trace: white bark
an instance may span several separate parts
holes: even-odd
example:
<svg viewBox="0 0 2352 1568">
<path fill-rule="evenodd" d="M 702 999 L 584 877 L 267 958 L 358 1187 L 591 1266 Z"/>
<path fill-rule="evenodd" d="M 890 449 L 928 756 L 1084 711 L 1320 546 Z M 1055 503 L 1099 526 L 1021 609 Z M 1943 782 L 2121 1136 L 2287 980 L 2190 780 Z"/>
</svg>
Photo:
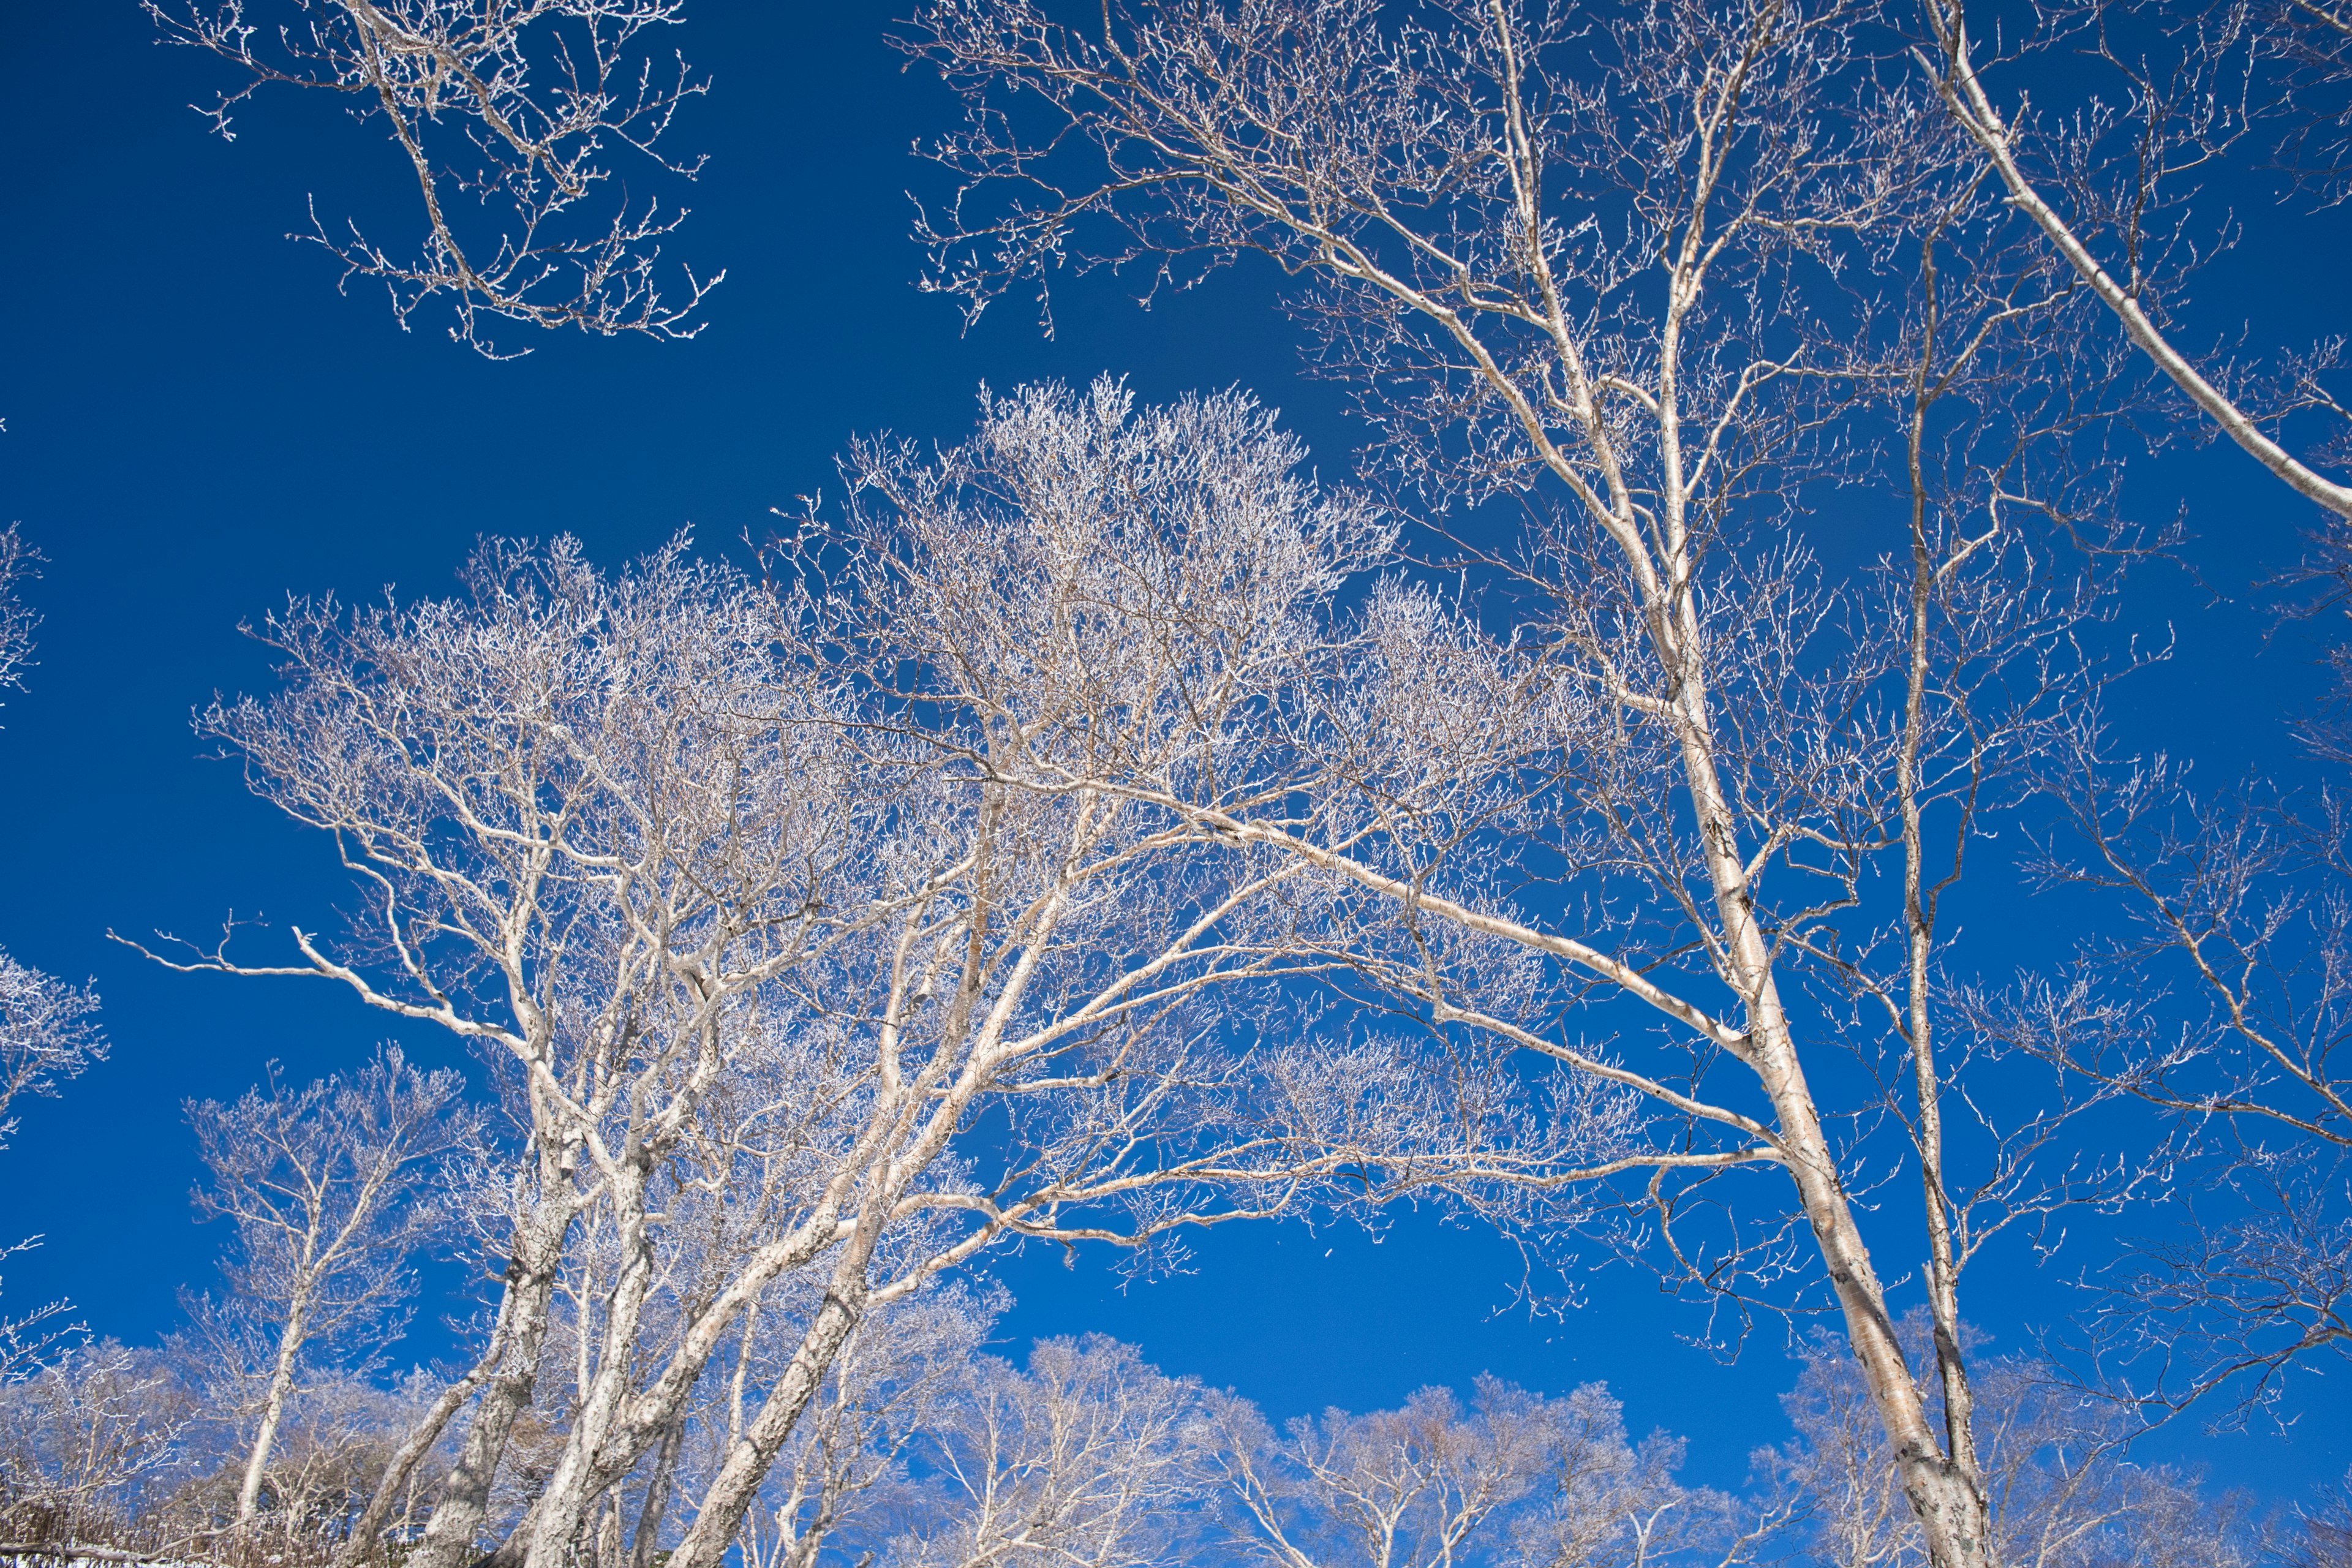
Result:
<svg viewBox="0 0 2352 1568">
<path fill-rule="evenodd" d="M 1919 55 L 1955 120 L 1991 164 L 2018 208 L 2029 216 L 2058 252 L 2116 318 L 2130 339 L 2216 427 L 2290 489 L 2340 518 L 2352 520 L 2352 487 L 2317 473 L 2273 439 L 2258 421 L 2198 370 L 2147 313 L 2134 291 L 2114 279 L 2022 167 L 2013 131 L 1978 77 L 1963 5 L 1957 0 L 1928 0 L 1926 8 L 1937 37 L 1934 56 Z"/>
<path fill-rule="evenodd" d="M 223 1266 L 233 1291 L 225 1311 L 260 1332 L 266 1357 L 251 1407 L 257 1423 L 242 1467 L 236 1522 L 242 1528 L 254 1518 L 281 1423 L 310 1349 L 322 1342 L 345 1354 L 353 1338 L 378 1329 L 399 1312 L 410 1281 L 406 1262 L 437 1223 L 433 1192 L 448 1160 L 474 1141 L 479 1119 L 462 1105 L 459 1075 L 409 1068 L 398 1049 L 386 1047 L 366 1068 L 293 1090 L 273 1079 L 267 1098 L 256 1089 L 232 1104 L 190 1102 L 186 1108 L 210 1180 L 196 1194 L 200 1215 L 228 1219 L 235 1229 Z"/>
<path fill-rule="evenodd" d="M 1912 327 L 1886 257 L 1933 240 L 1957 203 L 1977 245 L 1999 230 L 1913 106 L 1874 100 L 1864 69 L 1875 12 L 1686 5 L 1564 16 L 1496 0 L 1456 5 L 1429 31 L 1370 5 L 1115 5 L 1075 26 L 1023 0 L 941 0 L 919 12 L 905 47 L 940 68 L 972 111 L 936 152 L 964 184 L 932 228 L 934 285 L 978 310 L 1014 281 L 1046 286 L 1066 256 L 1157 268 L 1170 281 L 1256 253 L 1315 281 L 1293 304 L 1323 335 L 1318 363 L 1354 379 L 1392 463 L 1426 495 L 1538 495 L 1554 510 L 1517 548 L 1455 545 L 1454 558 L 1529 607 L 1506 639 L 1397 592 L 1325 682 L 1328 731 L 1303 723 L 1289 769 L 1201 780 L 1135 768 L 1127 787 L 1239 845 L 1278 848 L 1361 891 L 1357 924 L 1326 938 L 1444 1026 L 1493 1035 L 1628 1089 L 1715 1141 L 1701 1153 L 1664 1137 L 1576 1175 L 1643 1171 L 1670 1249 L 1677 1219 L 1670 1177 L 1771 1164 L 1783 1170 L 1934 1563 L 1987 1563 L 1989 1508 L 1970 1459 L 1964 1368 L 1949 1333 L 1950 1423 L 1942 1431 L 1907 1368 L 1806 1059 L 1839 1037 L 1824 993 L 1880 1011 L 1915 1089 L 1895 1110 L 1913 1136 L 1939 1304 L 1957 1324 L 1956 1275 L 1993 1222 L 1958 1235 L 1954 1217 L 2073 1201 L 2028 1173 L 2041 1128 L 2002 1144 L 1991 1179 L 1963 1189 L 1948 1173 L 1937 1100 L 1950 1072 L 1927 1023 L 1936 943 L 1924 811 L 1955 813 L 1954 875 L 1984 778 L 2046 750 L 2068 677 L 2003 554 L 2015 511 L 2073 510 L 2007 457 L 1902 531 L 1917 565 L 1882 635 L 1857 623 L 1818 668 L 1807 644 L 1836 614 L 1837 586 L 1810 586 L 1801 553 L 1752 542 L 1796 526 L 1817 415 L 1795 388 L 1894 384 L 1919 352 L 1925 385 L 1960 377 L 1978 407 L 2030 407 L 2032 393 L 1969 369 L 2067 320 L 2063 290 L 2027 267 L 1984 288 L 1959 331 Z M 1551 1013 L 1592 982 L 1657 1011 L 1703 1064 L 1719 1051 L 1748 1076 L 1743 1090 L 1702 1091 L 1693 1069 L 1622 1064 L 1557 1038 Z M 1841 338 L 1778 268 L 1833 257 L 1864 302 Z M 2024 705 L 1980 725 L 1966 668 L 2014 669 Z M 1866 916 L 1869 865 L 1904 852 L 1904 907 Z M 1547 990 L 1514 976 L 1497 943 L 1582 973 Z M 2013 425 L 2016 452 L 2063 448 L 2071 416 Z M 1551 884 L 1590 899 L 1591 931 L 1549 908 Z M 1883 929 L 1903 955 L 1891 976 L 1849 956 L 1875 951 Z M 1028 114 L 1055 127 L 1054 149 L 1020 139 Z M 1733 1268 L 1671 1263 L 1709 1290 Z"/>
<path fill-rule="evenodd" d="M 1293 928 L 1313 879 L 1285 857 L 1234 858 L 1213 833 L 1087 782 L 1146 758 L 1253 742 L 1247 727 L 1324 600 L 1386 537 L 1359 505 L 1319 502 L 1261 411 L 1234 396 L 1140 414 L 1108 383 L 1086 395 L 1034 388 L 989 408 L 981 439 L 929 467 L 895 449 L 869 452 L 832 596 L 776 595 L 674 550 L 608 581 L 562 542 L 543 557 L 492 547 L 476 569 L 474 599 L 359 616 L 299 605 L 272 630 L 289 659 L 288 690 L 206 721 L 249 758 L 258 787 L 299 818 L 335 830 L 382 909 L 383 968 L 362 968 L 298 931 L 302 964 L 256 970 L 215 951 L 183 965 L 332 978 L 374 1006 L 437 1022 L 504 1057 L 541 1167 L 506 1303 L 507 1363 L 488 1384 L 422 1547 L 426 1568 L 455 1568 L 477 1547 L 491 1485 L 552 1326 L 574 1362 L 577 1401 L 561 1425 L 545 1485 L 494 1559 L 547 1568 L 583 1542 L 716 1378 L 749 1310 L 800 1343 L 702 1489 L 673 1563 L 715 1564 L 861 1321 L 1006 1238 L 1098 1239 L 1146 1249 L 1180 1226 L 1257 1215 L 1476 1176 L 1498 1117 L 1527 1117 L 1512 1090 L 1481 1083 L 1346 1107 L 1322 1098 L 1368 1051 L 1346 1038 L 1248 1054 L 1217 1021 L 1220 1001 L 1326 962 Z M 1600 1112 L 1513 1158 L 1563 1162 L 1614 1131 Z M 1044 760 L 1070 784 L 1048 801 L 990 778 Z M 1170 626 L 1168 595 L 1212 613 L 1205 635 Z M 1013 1138 L 968 1148 L 970 1129 L 1001 1116 Z"/>
</svg>

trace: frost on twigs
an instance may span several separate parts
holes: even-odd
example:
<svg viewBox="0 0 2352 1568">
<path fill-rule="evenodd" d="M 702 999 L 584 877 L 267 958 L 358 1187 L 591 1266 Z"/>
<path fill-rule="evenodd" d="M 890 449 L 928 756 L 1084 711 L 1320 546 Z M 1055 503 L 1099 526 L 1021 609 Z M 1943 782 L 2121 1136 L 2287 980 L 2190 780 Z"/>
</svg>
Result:
<svg viewBox="0 0 2352 1568">
<path fill-rule="evenodd" d="M 38 625 L 39 616 L 22 604 L 16 591 L 23 579 L 36 574 L 40 553 L 24 542 L 16 524 L 0 531 L 0 689 L 21 685 L 21 671 L 33 649 L 32 637 Z"/>
<path fill-rule="evenodd" d="M 7 1110 L 20 1094 L 53 1094 L 59 1079 L 71 1078 L 107 1055 L 103 1035 L 91 1018 L 100 1005 L 93 993 L 66 984 L 0 952 L 0 1149 L 17 1125 Z"/>
<path fill-rule="evenodd" d="M 107 1055 L 107 1042 L 93 1018 L 100 1004 L 91 990 L 71 987 L 0 952 L 0 1150 L 5 1149 L 18 1123 L 9 1110 L 19 1095 L 56 1094 L 58 1081 L 74 1077 Z M 37 1364 L 58 1341 L 75 1331 L 62 1323 L 68 1303 L 55 1300 L 16 1316 L 0 1316 L 0 1388 L 10 1384 Z M 38 1237 L 0 1245 L 0 1261 L 39 1244 Z"/>
<path fill-rule="evenodd" d="M 54 1094 L 58 1080 L 71 1078 L 107 1055 L 104 1037 L 92 1019 L 99 1004 L 93 992 L 68 985 L 0 952 L 0 1149 L 5 1149 L 17 1123 L 8 1111 L 19 1095 Z M 13 525 L 0 533 L 0 688 L 21 683 L 19 673 L 28 660 L 40 617 L 23 604 L 16 590 L 41 559 Z"/>
<path fill-rule="evenodd" d="M 962 100 L 962 125 L 928 146 L 947 189 L 917 220 L 933 289 L 976 308 L 1091 266 L 1151 288 L 1182 288 L 1230 261 L 1279 269 L 1309 366 L 1348 384 L 1376 442 L 1365 472 L 1435 519 L 1407 545 L 1458 584 L 1450 603 L 1407 581 L 1366 616 L 1366 640 L 1314 711 L 1320 769 L 1207 808 L 1168 792 L 1202 828 L 1305 862 L 1347 889 L 1328 939 L 1367 984 L 1443 1027 L 1626 1091 L 1684 1143 L 1641 1142 L 1557 1180 L 1627 1184 L 1619 1247 L 1735 1321 L 1834 1306 L 1886 1433 L 1929 1563 L 1983 1568 L 1994 1520 L 1959 1341 L 1959 1275 L 1991 1237 L 2055 1233 L 2065 1210 L 2138 1200 L 2137 1167 L 2082 1160 L 2056 1129 L 2098 1098 L 1951 1027 L 1948 981 L 1959 932 L 1943 900 L 2042 784 L 2103 688 L 2141 656 L 2105 630 L 2117 574 L 2168 543 L 2120 516 L 2109 480 L 2139 385 L 2073 268 L 1983 174 L 1983 151 L 1898 71 L 1911 14 L 1843 0 L 1663 0 L 1559 7 L 1512 0 L 1185 0 L 1065 8 L 1029 0 L 932 0 L 901 28 L 898 44 Z M 1916 1173 L 1923 1257 L 1949 1419 L 1932 1415 L 1890 1316 L 1874 1189 L 1900 1169 Z M 1897 494 L 1867 569 L 1843 574 L 1816 554 L 1815 498 L 1884 478 Z M 1514 534 L 1467 521 L 1466 508 L 1499 499 L 1525 510 Z"/>
<path fill-rule="evenodd" d="M 681 21 L 682 0 L 147 0 L 145 7 L 167 40 L 204 49 L 232 64 L 244 79 L 199 110 L 228 139 L 236 110 L 266 86 L 289 85 L 345 95 L 355 116 L 383 126 L 417 180 L 426 228 L 418 249 L 387 249 L 347 218 L 337 227 L 311 204 L 309 239 L 333 253 L 352 276 L 382 280 L 403 328 L 427 301 L 445 300 L 456 314 L 450 335 L 491 358 L 519 357 L 488 335 L 498 321 L 668 339 L 694 336 L 693 312 L 724 272 L 702 279 L 684 268 L 684 298 L 666 296 L 655 281 L 661 244 L 687 215 L 614 182 L 614 150 L 635 153 L 651 173 L 693 180 L 702 158 L 673 159 L 658 147 L 681 104 L 708 89 L 677 55 L 664 62 L 647 46 L 646 30 Z"/>
</svg>

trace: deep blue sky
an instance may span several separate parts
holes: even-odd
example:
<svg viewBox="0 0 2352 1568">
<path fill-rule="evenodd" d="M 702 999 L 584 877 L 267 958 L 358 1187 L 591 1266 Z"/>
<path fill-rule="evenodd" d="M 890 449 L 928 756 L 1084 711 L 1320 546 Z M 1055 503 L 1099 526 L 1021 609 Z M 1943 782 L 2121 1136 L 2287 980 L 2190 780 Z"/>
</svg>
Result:
<svg viewBox="0 0 2352 1568">
<path fill-rule="evenodd" d="M 179 1286 L 205 1283 L 211 1237 L 188 1222 L 194 1155 L 179 1101 L 236 1093 L 274 1057 L 302 1077 L 358 1060 L 385 1026 L 324 985 L 169 975 L 103 941 L 107 928 L 209 932 L 226 910 L 313 920 L 341 891 L 324 847 L 247 797 L 231 768 L 200 759 L 187 715 L 208 694 L 261 685 L 265 665 L 236 627 L 289 592 L 439 592 L 478 534 L 574 532 L 610 563 L 692 524 L 706 547 L 728 549 L 773 505 L 830 482 L 830 458 L 854 431 L 952 437 L 967 425 L 977 384 L 1119 371 L 1147 397 L 1240 382 L 1285 409 L 1328 473 L 1344 472 L 1353 440 L 1332 389 L 1304 380 L 1261 279 L 1232 279 L 1142 314 L 1111 285 L 1070 289 L 1052 343 L 1016 302 L 962 337 L 950 305 L 916 293 L 904 190 L 928 177 L 906 149 L 950 111 L 944 95 L 881 45 L 890 5 L 698 2 L 677 42 L 716 81 L 681 126 L 678 144 L 715 153 L 674 253 L 729 271 L 702 340 L 683 346 L 536 336 L 523 362 L 488 364 L 441 337 L 436 318 L 402 335 L 372 286 L 339 297 L 327 258 L 283 239 L 314 190 L 323 211 L 376 214 L 386 239 L 410 226 L 393 151 L 320 101 L 265 95 L 225 144 L 183 107 L 222 79 L 191 52 L 158 47 L 131 0 L 0 3 L 0 506 L 50 558 L 32 597 L 47 617 L 30 688 L 0 711 L 0 818 L 15 827 L 0 899 L 0 945 L 45 970 L 99 982 L 115 1055 L 55 1101 L 31 1102 L 0 1173 L 0 1237 L 44 1231 L 44 1247 L 6 1266 L 8 1305 L 70 1294 L 93 1328 L 138 1339 L 169 1328 Z M 1778 1433 L 1772 1396 L 1790 1372 L 1768 1342 L 1727 1372 L 1673 1338 L 1699 1327 L 1622 1272 L 1592 1279 L 1593 1308 L 1550 1323 L 1507 1312 L 1511 1255 L 1493 1238 L 1406 1218 L 1384 1243 L 1286 1229 L 1212 1237 L 1192 1276 L 1119 1294 L 1097 1261 L 1016 1260 L 1014 1336 L 1097 1328 L 1137 1341 L 1165 1367 L 1240 1388 L 1280 1416 L 1331 1402 L 1363 1409 L 1485 1370 L 1550 1390 L 1607 1376 L 1635 1420 L 1688 1432 L 1702 1479 L 1736 1482 L 1746 1448 Z M 2290 499 L 2225 452 L 2147 467 L 2134 479 L 2153 513 L 2187 496 L 2198 565 L 2229 601 L 2214 606 L 2182 575 L 2147 582 L 2131 614 L 2152 629 L 2176 624 L 2185 648 L 2125 722 L 2205 755 L 2215 771 L 2293 769 L 2278 720 L 2316 689 L 2305 633 L 2265 646 L 2255 583 L 2293 561 L 2302 517 Z M 2248 205 L 2249 237 L 2202 287 L 2213 322 L 2250 316 L 2256 344 L 2346 328 L 2345 279 L 2309 258 L 2347 255 L 2344 222 L 2316 229 Z M 2342 1399 L 2307 1399 L 2296 1430 L 2197 1447 L 2226 1478 L 2294 1484 L 2341 1471 L 2352 1451 Z M 1971 1311 L 2006 1337 L 2064 1308 L 2055 1278 L 2008 1262 L 1980 1277 Z M 2045 928 L 2009 934 L 2025 949 L 2071 936 L 2055 910 Z M 412 1033 L 419 1055 L 454 1060 L 439 1040 Z M 2305 265 L 2273 260 L 2293 235 Z"/>
</svg>

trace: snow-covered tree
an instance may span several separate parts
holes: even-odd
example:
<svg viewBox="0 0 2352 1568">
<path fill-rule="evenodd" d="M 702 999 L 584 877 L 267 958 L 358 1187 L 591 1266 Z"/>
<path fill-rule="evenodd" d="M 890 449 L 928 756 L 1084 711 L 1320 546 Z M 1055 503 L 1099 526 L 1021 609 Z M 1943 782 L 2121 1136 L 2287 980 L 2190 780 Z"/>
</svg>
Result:
<svg viewBox="0 0 2352 1568">
<path fill-rule="evenodd" d="M 1199 1544 L 1192 1521 L 1204 1490 L 1198 1472 L 1210 1429 L 1202 1417 L 1202 1389 L 1190 1380 L 1168 1378 L 1127 1344 L 1093 1336 L 1040 1342 L 1021 1368 L 987 1357 L 971 1366 L 965 1385 L 926 1426 L 923 1448 L 935 1488 L 916 1508 L 922 1523 L 893 1544 L 886 1558 L 896 1568 L 1008 1568 L 1029 1563 L 1076 1563 L 1127 1568 L 1181 1560 Z"/>
<path fill-rule="evenodd" d="M 194 1195 L 201 1218 L 227 1220 L 232 1231 L 221 1262 L 227 1295 L 196 1304 L 201 1336 L 218 1355 L 212 1388 L 249 1423 L 236 1505 L 240 1526 L 254 1517 L 286 1409 L 322 1351 L 331 1363 L 364 1344 L 362 1361 L 400 1332 L 415 1282 L 410 1258 L 442 1236 L 446 1220 L 438 1200 L 448 1167 L 476 1141 L 480 1119 L 465 1105 L 460 1074 L 410 1067 L 398 1047 L 386 1046 L 365 1067 L 293 1089 L 272 1069 L 267 1093 L 256 1088 L 234 1102 L 190 1101 L 185 1110 L 208 1175 Z"/>
<path fill-rule="evenodd" d="M 9 1536 L 42 1546 L 100 1539 L 140 1521 L 167 1497 L 184 1457 L 181 1445 L 196 1415 L 192 1397 L 162 1352 L 126 1347 L 113 1340 L 86 1340 L 69 1346 L 0 1392 L 0 1497 L 5 1497 Z"/>
<path fill-rule="evenodd" d="M 677 56 L 665 62 L 655 40 L 681 19 L 682 0 L 143 0 L 163 39 L 208 53 L 233 68 L 235 83 L 201 111 L 226 139 L 235 115 L 257 92 L 303 88 L 384 128 L 400 167 L 419 191 L 424 237 L 415 250 L 386 249 L 348 219 L 331 229 L 312 206 L 310 240 L 331 252 L 351 275 L 382 281 L 403 327 L 418 309 L 438 300 L 453 310 L 452 337 L 491 357 L 513 357 L 488 335 L 498 322 L 671 339 L 695 336 L 694 310 L 723 273 L 703 280 L 683 271 L 684 299 L 665 298 L 655 275 L 662 244 L 686 215 L 652 199 L 637 205 L 616 150 L 646 174 L 690 182 L 702 160 L 676 160 L 659 147 L 680 107 L 705 89 Z"/>
<path fill-rule="evenodd" d="M 174 959 L 180 967 L 329 979 L 371 1006 L 446 1028 L 489 1054 L 521 1134 L 503 1180 L 509 1259 L 488 1344 L 403 1450 L 419 1457 L 462 1405 L 474 1410 L 415 1562 L 447 1568 L 479 1552 L 502 1458 L 562 1331 L 575 1382 L 543 1479 L 496 1556 L 546 1568 L 576 1548 L 614 1491 L 659 1458 L 755 1304 L 793 1346 L 681 1519 L 673 1568 L 711 1568 L 723 1554 L 862 1321 L 993 1246 L 1016 1239 L 1121 1245 L 1148 1260 L 1188 1226 L 1484 1183 L 1496 1161 L 1527 1176 L 1607 1153 L 1622 1112 L 1607 1086 L 1567 1084 L 1554 1099 L 1463 1056 L 1451 1080 L 1408 1073 L 1412 1041 L 1296 1026 L 1276 982 L 1334 963 L 1304 932 L 1329 881 L 1292 856 L 1235 853 L 1223 837 L 1119 786 L 1136 760 L 1211 768 L 1248 746 L 1333 592 L 1387 537 L 1362 506 L 1318 497 L 1265 412 L 1233 395 L 1140 412 L 1108 382 L 1085 395 L 1038 387 L 988 405 L 979 437 L 929 465 L 883 447 L 860 458 L 857 508 L 783 567 L 781 589 L 671 548 L 607 577 L 572 544 L 485 546 L 461 598 L 359 609 L 299 600 L 265 629 L 284 660 L 281 689 L 205 715 L 266 799 L 337 840 L 371 910 L 357 943 L 292 930 L 290 963 L 251 966 L 222 947 Z M 353 1542 L 366 1552 L 405 1476 L 395 1464 Z"/>
<path fill-rule="evenodd" d="M 60 1085 L 107 1057 L 107 1039 L 94 1019 L 100 1005 L 93 990 L 65 984 L 0 952 L 0 1152 L 18 1126 L 16 1104 L 21 1097 L 55 1095 Z M 21 684 L 21 674 L 29 658 L 40 617 L 25 604 L 21 590 L 41 559 L 14 525 L 0 532 L 0 689 Z M 0 1317 L 0 1387 L 26 1373 L 58 1340 L 56 1323 L 67 1307 L 61 1300 L 15 1316 Z M 0 1244 L 0 1260 L 37 1242 L 19 1240 Z"/>
<path fill-rule="evenodd" d="M 1354 889 L 1323 940 L 1435 1031 L 1516 1049 L 1637 1096 L 1648 1127 L 1580 1175 L 1618 1185 L 1627 1219 L 1612 1239 L 1739 1325 L 1803 1299 L 1836 1309 L 1938 1568 L 1981 1564 L 1990 1531 L 1959 1335 L 1961 1276 L 1989 1242 L 2059 1208 L 2134 1191 L 2129 1161 L 2075 1163 L 2063 1129 L 2078 1103 L 2109 1091 L 1983 1050 L 1951 1005 L 1948 897 L 1996 819 L 2050 772 L 2095 709 L 2116 571 L 2149 542 L 2116 520 L 2113 466 L 2088 461 L 2137 394 L 2076 279 L 1987 182 L 1972 142 L 1878 64 L 1903 46 L 1902 20 L 1879 6 L 1682 1 L 1564 8 L 1489 0 L 1401 9 L 1370 0 L 1112 4 L 1079 16 L 1026 0 L 934 0 L 900 36 L 965 101 L 965 121 L 932 149 L 956 186 L 925 218 L 933 286 L 978 311 L 1013 288 L 1048 290 L 1087 265 L 1178 288 L 1257 258 L 1278 264 L 1314 369 L 1348 384 L 1376 440 L 1364 467 L 1429 522 L 1412 552 L 1454 577 L 1399 578 L 1331 634 L 1353 650 L 1279 712 L 1297 745 L 1259 771 L 1131 772 L 1127 788 L 1247 851 L 1289 854 Z M 1898 1159 L 1920 1198 L 1904 1266 L 1923 1258 L 1948 1421 L 1936 1420 L 1908 1371 L 1856 1193 Z M 1843 532 L 1833 568 L 1810 548 L 1815 498 L 1874 471 L 1889 480 L 1865 545 Z"/>
</svg>

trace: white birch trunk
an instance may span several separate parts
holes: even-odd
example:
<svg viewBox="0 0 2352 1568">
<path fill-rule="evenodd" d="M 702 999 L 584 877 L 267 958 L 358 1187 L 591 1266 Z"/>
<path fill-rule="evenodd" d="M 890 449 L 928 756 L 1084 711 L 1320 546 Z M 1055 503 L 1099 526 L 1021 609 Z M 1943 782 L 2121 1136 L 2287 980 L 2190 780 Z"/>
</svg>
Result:
<svg viewBox="0 0 2352 1568">
<path fill-rule="evenodd" d="M 245 1466 L 238 1496 L 237 1523 L 240 1528 L 249 1523 L 255 1512 L 266 1469 L 292 1385 L 295 1369 L 306 1333 L 306 1302 L 298 1299 L 282 1330 L 256 1436 Z"/>
<path fill-rule="evenodd" d="M 509 1342 L 499 1371 L 488 1382 L 453 1470 L 436 1502 L 424 1539 L 409 1559 L 410 1568 L 469 1568 L 478 1556 L 478 1543 L 497 1471 L 517 1419 L 530 1404 L 572 1210 L 561 1182 L 550 1185 L 556 1195 L 541 1198 L 520 1229 L 508 1290 Z"/>
</svg>

